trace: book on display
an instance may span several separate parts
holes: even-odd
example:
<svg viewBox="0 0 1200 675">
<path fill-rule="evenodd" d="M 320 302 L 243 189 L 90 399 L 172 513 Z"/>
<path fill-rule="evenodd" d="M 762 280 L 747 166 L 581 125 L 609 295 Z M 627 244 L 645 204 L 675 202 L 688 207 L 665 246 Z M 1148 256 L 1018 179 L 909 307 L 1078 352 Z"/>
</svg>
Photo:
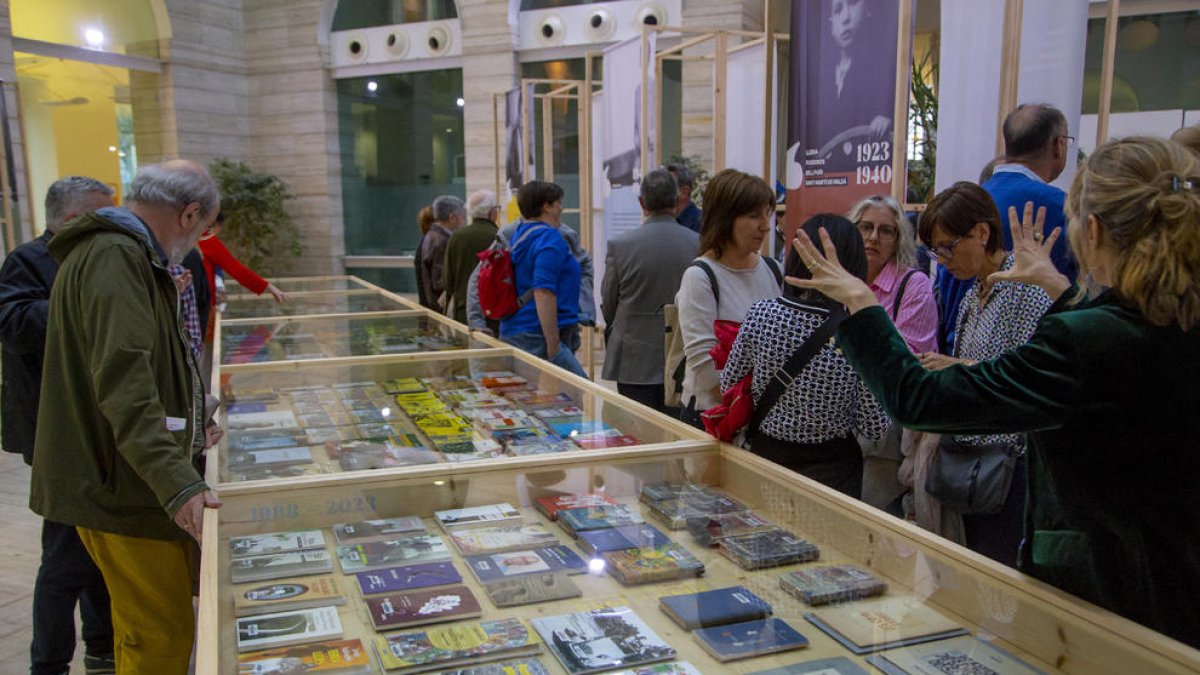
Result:
<svg viewBox="0 0 1200 675">
<path fill-rule="evenodd" d="M 334 525 L 333 532 L 338 544 L 352 544 L 370 541 L 385 540 L 398 535 L 426 532 L 426 528 L 420 517 L 410 516 L 408 517 L 359 521 Z"/>
<path fill-rule="evenodd" d="M 541 523 L 509 521 L 473 528 L 458 528 L 451 531 L 447 536 L 459 552 L 464 556 L 491 553 L 497 553 L 558 545 L 558 537 Z"/>
<path fill-rule="evenodd" d="M 805 614 L 805 618 L 854 653 L 859 655 L 898 647 L 935 641 L 966 634 L 967 630 L 913 596 L 898 596 L 868 599 L 824 608 Z"/>
<path fill-rule="evenodd" d="M 887 590 L 887 584 L 865 570 L 854 565 L 833 565 L 829 566 L 811 567 L 789 572 L 780 577 L 780 587 L 809 605 L 819 605 L 863 598 L 882 594 Z"/>
<path fill-rule="evenodd" d="M 665 642 L 639 617 L 629 607 L 619 606 L 535 619 L 532 622 L 535 629 L 566 670 L 573 675 L 580 675 L 668 660 L 675 656 L 676 650 Z"/>
<path fill-rule="evenodd" d="M 381 631 L 478 617 L 482 610 L 473 593 L 467 587 L 459 585 L 376 596 L 366 598 L 365 603 L 373 625 L 377 631 Z"/>
<path fill-rule="evenodd" d="M 508 521 L 519 521 L 521 516 L 518 510 L 509 504 L 504 503 L 473 507 L 435 511 L 435 519 L 444 530 L 449 531 L 457 528 L 472 527 L 487 524 L 493 524 Z"/>
<path fill-rule="evenodd" d="M 567 576 L 560 574 L 528 574 L 522 576 L 490 582 L 483 584 L 484 589 L 493 604 L 499 607 L 506 607 L 532 604 L 582 596 L 582 591 Z"/>
<path fill-rule="evenodd" d="M 673 661 L 671 662 L 650 664 L 610 673 L 607 675 L 702 675 L 698 668 L 687 662 L 681 661 Z"/>
<path fill-rule="evenodd" d="M 734 513 L 741 513 L 750 511 L 748 506 L 726 495 L 710 491 L 708 492 L 683 492 L 677 498 L 654 502 L 649 505 L 652 515 L 666 524 L 672 530 L 684 529 L 689 519 Z"/>
<path fill-rule="evenodd" d="M 808 639 L 780 618 L 768 618 L 739 623 L 699 629 L 692 632 L 693 636 L 710 655 L 722 662 L 754 657 L 802 648 L 808 646 Z"/>
<path fill-rule="evenodd" d="M 887 675 L 943 675 L 947 673 L 956 673 L 996 675 L 1045 675 L 1045 673 L 995 645 L 971 636 L 961 636 L 940 641 L 892 649 L 868 656 L 866 661 Z"/>
<path fill-rule="evenodd" d="M 320 607 L 308 609 L 297 610 L 245 617 L 237 619 L 237 643 L 239 652 L 244 652 L 268 648 L 281 647 L 342 637 L 343 630 L 336 607 Z"/>
<path fill-rule="evenodd" d="M 748 675 L 870 675 L 866 670 L 848 658 L 841 656 L 814 660 L 791 664 L 777 668 L 755 671 Z"/>
<path fill-rule="evenodd" d="M 621 504 L 602 504 L 604 505 L 565 509 L 557 511 L 558 520 L 561 526 L 568 532 L 574 535 L 578 532 L 632 525 L 638 525 L 645 522 L 639 512 L 627 505 Z"/>
<path fill-rule="evenodd" d="M 236 590 L 234 599 L 235 615 L 246 616 L 322 606 L 342 605 L 346 602 L 336 579 L 331 576 L 318 576 L 283 580 Z"/>
<path fill-rule="evenodd" d="M 232 452 L 227 455 L 227 465 L 232 470 L 241 470 L 253 468 L 290 466 L 313 463 L 311 448 L 302 446 L 267 449 Z"/>
<path fill-rule="evenodd" d="M 646 547 L 605 552 L 601 554 L 605 562 L 605 568 L 616 580 L 624 585 L 634 585 L 701 576 L 705 570 L 703 563 L 684 547 L 673 541 L 665 545 L 656 547 Z"/>
<path fill-rule="evenodd" d="M 563 545 L 545 548 L 494 554 L 465 557 L 465 561 L 472 572 L 481 583 L 529 574 L 580 574 L 587 571 L 587 565 L 578 554 Z"/>
<path fill-rule="evenodd" d="M 719 551 L 744 569 L 754 570 L 816 560 L 820 552 L 817 546 L 780 529 L 773 529 L 768 531 L 728 537 L 720 541 Z"/>
<path fill-rule="evenodd" d="M 542 497 L 536 500 L 536 507 L 544 515 L 552 521 L 557 519 L 558 513 L 564 510 L 594 507 L 609 505 L 617 503 L 612 499 L 603 493 L 595 493 L 591 494 L 578 494 L 558 495 Z"/>
<path fill-rule="evenodd" d="M 530 658 L 498 663 L 494 663 L 460 669 L 443 671 L 440 675 L 550 675 L 550 671 L 538 660 Z"/>
<path fill-rule="evenodd" d="M 536 634 L 521 619 L 509 619 L 469 623 L 460 623 L 379 637 L 373 642 L 383 669 L 401 674 L 440 671 L 466 665 L 474 666 L 483 662 L 535 655 L 541 651 L 541 643 Z"/>
<path fill-rule="evenodd" d="M 231 413 L 226 415 L 226 423 L 229 429 L 242 431 L 249 430 L 281 430 L 297 428 L 297 419 L 291 410 L 277 410 L 273 411 L 244 413 Z"/>
<path fill-rule="evenodd" d="M 743 586 L 735 586 L 707 591 L 661 597 L 659 601 L 661 610 L 665 613 L 678 625 L 687 630 L 742 622 L 766 618 L 772 614 L 771 605 Z"/>
<path fill-rule="evenodd" d="M 366 596 L 384 593 L 391 593 L 422 588 L 458 584 L 462 582 L 462 577 L 450 561 L 394 567 L 355 574 L 362 595 Z"/>
<path fill-rule="evenodd" d="M 414 535 L 379 541 L 337 547 L 337 554 L 344 574 L 350 574 L 409 564 L 450 560 L 450 552 L 441 538 L 436 535 Z"/>
<path fill-rule="evenodd" d="M 743 513 L 717 514 L 686 519 L 685 527 L 699 545 L 708 547 L 717 546 L 721 540 L 729 537 L 763 532 L 777 528 L 765 519 L 751 512 L 741 512 Z"/>
<path fill-rule="evenodd" d="M 323 549 L 325 545 L 325 540 L 322 532 L 318 530 L 305 530 L 307 531 L 280 532 L 231 538 L 229 543 L 230 549 L 230 558 L 235 559 L 272 554 L 297 552 L 312 549 Z"/>
<path fill-rule="evenodd" d="M 312 550 L 292 553 L 273 554 L 240 559 L 231 561 L 231 580 L 234 584 L 299 576 L 313 575 L 331 572 L 333 568 L 332 559 L 326 550 Z"/>
<path fill-rule="evenodd" d="M 665 546 L 672 541 L 663 533 L 653 526 L 646 524 L 642 524 L 582 532 L 578 533 L 578 543 L 582 550 L 589 556 L 596 557 L 605 552 L 635 548 L 652 548 Z"/>
<path fill-rule="evenodd" d="M 289 675 L 293 673 L 329 673 L 339 675 L 363 675 L 373 672 L 370 656 L 360 639 L 334 640 L 310 643 L 288 647 L 278 647 L 242 654 L 238 660 L 238 675 Z"/>
</svg>

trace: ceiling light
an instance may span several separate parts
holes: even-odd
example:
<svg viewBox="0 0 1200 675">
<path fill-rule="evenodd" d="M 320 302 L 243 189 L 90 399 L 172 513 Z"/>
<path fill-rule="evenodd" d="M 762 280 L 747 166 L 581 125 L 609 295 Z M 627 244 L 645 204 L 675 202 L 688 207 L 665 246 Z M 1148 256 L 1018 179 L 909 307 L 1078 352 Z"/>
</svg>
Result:
<svg viewBox="0 0 1200 675">
<path fill-rule="evenodd" d="M 89 28 L 84 30 L 84 39 L 87 46 L 94 49 L 98 49 L 103 46 L 105 39 L 104 33 L 100 30 L 95 28 Z"/>
<path fill-rule="evenodd" d="M 112 145 L 108 146 L 108 150 L 111 154 L 111 152 L 116 152 L 117 150 L 118 149 L 114 146 L 110 146 Z"/>
<path fill-rule="evenodd" d="M 465 102 L 464 98 L 460 97 L 456 99 L 456 102 L 457 106 L 461 108 L 465 106 Z"/>
<path fill-rule="evenodd" d="M 378 83 L 373 80 L 368 81 L 366 86 L 368 91 L 373 93 L 377 91 L 378 87 Z"/>
</svg>

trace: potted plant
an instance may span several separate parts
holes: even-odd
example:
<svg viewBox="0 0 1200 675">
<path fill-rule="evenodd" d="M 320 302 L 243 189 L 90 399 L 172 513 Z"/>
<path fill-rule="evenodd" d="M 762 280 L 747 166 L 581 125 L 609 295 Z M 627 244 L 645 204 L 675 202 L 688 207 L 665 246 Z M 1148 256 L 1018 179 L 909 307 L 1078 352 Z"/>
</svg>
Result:
<svg viewBox="0 0 1200 675">
<path fill-rule="evenodd" d="M 221 208 L 224 218 L 221 240 L 244 263 L 264 276 L 275 276 L 287 272 L 292 261 L 303 253 L 299 230 L 286 208 L 286 202 L 294 197 L 287 185 L 277 176 L 252 170 L 246 163 L 222 158 L 212 162 L 208 167 L 221 193 Z"/>
</svg>

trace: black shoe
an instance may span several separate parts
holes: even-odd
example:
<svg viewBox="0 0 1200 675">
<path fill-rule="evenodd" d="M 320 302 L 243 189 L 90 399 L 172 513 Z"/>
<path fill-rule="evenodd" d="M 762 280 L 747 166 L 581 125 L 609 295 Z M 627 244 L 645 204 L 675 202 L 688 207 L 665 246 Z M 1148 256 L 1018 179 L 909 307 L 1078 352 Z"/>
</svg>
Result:
<svg viewBox="0 0 1200 675">
<path fill-rule="evenodd" d="M 83 660 L 85 671 L 87 675 L 112 675 L 116 673 L 115 660 L 112 656 L 99 656 L 85 655 Z"/>
</svg>

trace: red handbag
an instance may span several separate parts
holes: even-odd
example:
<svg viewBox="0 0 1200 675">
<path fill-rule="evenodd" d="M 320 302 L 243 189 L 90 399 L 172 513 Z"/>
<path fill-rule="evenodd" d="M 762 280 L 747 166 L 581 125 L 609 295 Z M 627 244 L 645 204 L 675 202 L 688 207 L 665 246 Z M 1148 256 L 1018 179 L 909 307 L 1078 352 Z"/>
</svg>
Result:
<svg viewBox="0 0 1200 675">
<path fill-rule="evenodd" d="M 753 373 L 749 373 L 733 387 L 723 393 L 721 403 L 702 412 L 700 416 L 706 432 L 724 442 L 732 442 L 736 433 L 749 424 L 754 415 L 755 408 L 751 388 Z"/>
</svg>

